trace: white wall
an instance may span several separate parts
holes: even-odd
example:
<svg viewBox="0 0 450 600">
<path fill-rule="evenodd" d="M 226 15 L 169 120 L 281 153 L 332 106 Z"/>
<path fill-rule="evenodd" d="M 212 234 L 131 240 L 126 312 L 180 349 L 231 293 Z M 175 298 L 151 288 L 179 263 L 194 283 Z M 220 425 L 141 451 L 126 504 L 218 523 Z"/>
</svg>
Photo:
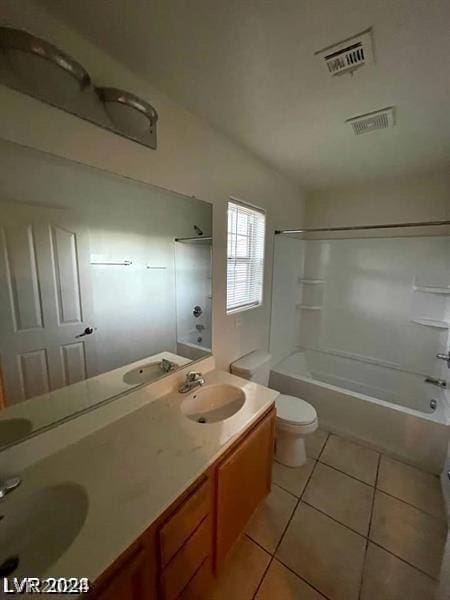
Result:
<svg viewBox="0 0 450 600">
<path fill-rule="evenodd" d="M 272 232 L 275 228 L 301 225 L 303 216 L 302 191 L 192 114 L 178 106 L 158 91 L 61 23 L 47 15 L 30 1 L 24 3 L 11 0 L 3 0 L 0 24 L 26 28 L 59 46 L 84 65 L 97 85 L 110 85 L 125 88 L 149 100 L 159 112 L 158 149 L 153 151 L 9 89 L 0 87 L 0 103 L 2 107 L 0 137 L 44 150 L 62 156 L 209 201 L 214 204 L 214 251 L 213 266 L 214 310 L 213 350 L 219 367 L 225 367 L 233 360 L 254 348 L 268 346 L 270 311 L 272 255 Z M 226 202 L 230 195 L 267 209 L 267 235 L 264 306 L 235 316 L 227 316 L 225 310 L 226 256 Z"/>
<path fill-rule="evenodd" d="M 308 194 L 305 210 L 305 219 L 307 226 L 312 227 L 356 225 L 438 220 L 450 220 L 450 172 L 441 172 L 415 178 L 385 180 L 330 190 L 326 192 L 313 192 Z"/>
<path fill-rule="evenodd" d="M 177 342 L 195 342 L 196 337 L 201 337 L 203 342 L 199 345 L 211 349 L 211 251 L 211 246 L 206 242 L 192 242 L 186 243 L 178 242 L 175 249 L 176 271 L 177 321 Z M 194 306 L 200 306 L 203 312 L 198 318 L 193 315 Z M 196 329 L 197 325 L 203 326 L 204 330 L 199 333 Z"/>
<path fill-rule="evenodd" d="M 72 223 L 85 234 L 83 243 L 89 245 L 88 254 L 107 260 L 116 259 L 132 260 L 129 266 L 86 265 L 92 303 L 84 298 L 88 306 L 92 305 L 89 324 L 96 328 L 95 339 L 97 350 L 97 372 L 102 373 L 164 350 L 176 352 L 176 312 L 175 275 L 176 267 L 174 238 L 194 235 L 194 225 L 198 225 L 209 236 L 212 226 L 212 207 L 208 203 L 138 183 L 8 142 L 0 139 L 0 225 L 2 221 L 2 210 L 14 210 L 18 204 L 45 206 L 58 207 L 54 215 L 60 215 L 61 223 Z M 190 278 L 184 290 L 186 295 L 194 292 L 198 284 Z M 210 312 L 205 317 L 209 326 Z"/>
</svg>

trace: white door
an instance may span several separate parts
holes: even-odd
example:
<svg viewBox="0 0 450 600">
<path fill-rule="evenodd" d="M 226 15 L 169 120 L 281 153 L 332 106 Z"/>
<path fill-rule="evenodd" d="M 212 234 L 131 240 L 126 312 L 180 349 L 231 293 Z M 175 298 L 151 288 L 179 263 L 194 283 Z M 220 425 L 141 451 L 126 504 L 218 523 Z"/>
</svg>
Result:
<svg viewBox="0 0 450 600">
<path fill-rule="evenodd" d="M 89 266 L 89 239 L 87 229 L 69 217 L 71 211 L 63 209 L 52 209 L 0 202 L 0 361 L 7 405 L 83 380 L 96 374 L 95 327 L 93 321 Z"/>
</svg>

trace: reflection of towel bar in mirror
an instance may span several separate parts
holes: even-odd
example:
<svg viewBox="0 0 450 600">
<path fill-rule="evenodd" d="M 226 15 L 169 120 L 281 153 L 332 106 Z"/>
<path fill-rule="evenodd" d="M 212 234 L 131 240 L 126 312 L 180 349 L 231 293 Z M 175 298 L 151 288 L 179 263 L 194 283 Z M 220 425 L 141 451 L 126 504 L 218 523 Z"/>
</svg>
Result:
<svg viewBox="0 0 450 600">
<path fill-rule="evenodd" d="M 97 265 L 116 266 L 128 266 L 133 264 L 134 263 L 130 260 L 103 260 L 91 259 L 90 264 L 93 265 Z"/>
</svg>

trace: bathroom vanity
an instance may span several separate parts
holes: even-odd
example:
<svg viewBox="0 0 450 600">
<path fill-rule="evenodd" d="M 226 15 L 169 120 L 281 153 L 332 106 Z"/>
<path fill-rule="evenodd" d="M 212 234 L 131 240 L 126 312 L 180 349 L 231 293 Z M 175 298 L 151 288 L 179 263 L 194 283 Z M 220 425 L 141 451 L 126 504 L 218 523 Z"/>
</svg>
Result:
<svg viewBox="0 0 450 600">
<path fill-rule="evenodd" d="M 1 500 L 3 537 L 0 541 L 0 558 L 3 562 L 14 554 L 20 561 L 9 577 L 28 576 L 32 573 L 42 577 L 85 577 L 91 582 L 89 597 L 104 600 L 121 600 L 202 598 L 226 562 L 234 544 L 241 535 L 254 511 L 270 490 L 275 412 L 274 405 L 278 392 L 213 368 L 213 358 L 196 364 L 204 375 L 205 384 L 183 394 L 178 391 L 190 367 L 184 367 L 161 382 L 149 385 L 116 399 L 108 405 L 48 432 L 49 436 L 58 433 L 67 440 L 44 458 L 14 471 L 23 479 L 21 485 Z M 77 421 L 96 417 L 101 426 L 75 441 L 63 429 L 86 427 Z M 119 416 L 104 427 L 106 410 L 115 411 Z M 43 443 L 44 434 L 28 441 L 30 445 Z M 31 536 L 22 535 L 22 528 L 32 532 Z"/>
<path fill-rule="evenodd" d="M 156 522 L 149 527 L 97 581 L 91 597 L 101 600 L 139 600 L 160 598 L 166 600 L 204 598 L 214 579 L 225 563 L 232 547 L 241 535 L 254 511 L 270 490 L 275 410 L 271 408 L 225 452 L 215 462 Z"/>
</svg>

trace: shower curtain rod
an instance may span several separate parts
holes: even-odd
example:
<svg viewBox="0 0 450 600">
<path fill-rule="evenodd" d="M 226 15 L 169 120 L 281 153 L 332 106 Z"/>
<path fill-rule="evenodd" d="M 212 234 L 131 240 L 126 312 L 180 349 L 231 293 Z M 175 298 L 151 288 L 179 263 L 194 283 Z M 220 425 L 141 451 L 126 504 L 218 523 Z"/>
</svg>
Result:
<svg viewBox="0 0 450 600">
<path fill-rule="evenodd" d="M 446 220 L 444 221 L 414 222 L 402 223 L 395 223 L 375 225 L 368 225 L 348 226 L 321 228 L 307 228 L 297 229 L 275 230 L 274 235 L 285 234 L 310 233 L 319 232 L 332 232 L 347 231 L 370 230 L 413 227 L 435 226 L 450 225 L 450 220 Z"/>
</svg>

